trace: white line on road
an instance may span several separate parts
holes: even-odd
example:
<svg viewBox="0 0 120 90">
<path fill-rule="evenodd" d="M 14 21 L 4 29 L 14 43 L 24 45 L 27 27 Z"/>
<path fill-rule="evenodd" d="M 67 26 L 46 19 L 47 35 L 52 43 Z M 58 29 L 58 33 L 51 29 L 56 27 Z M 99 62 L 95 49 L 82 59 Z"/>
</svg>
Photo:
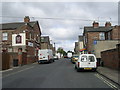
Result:
<svg viewBox="0 0 120 90">
<path fill-rule="evenodd" d="M 27 68 L 26 68 L 22 70 L 9 74 L 3 77 L 3 78 L 13 75 L 18 73 L 29 69 L 34 68 L 34 66 L 31 67 Z"/>
<path fill-rule="evenodd" d="M 1 72 L 5 72 L 13 70 L 14 69 L 7 69 L 9 70 L 0 71 Z"/>
<path fill-rule="evenodd" d="M 117 89 L 117 87 L 108 81 L 104 79 L 104 78 L 97 74 L 94 75 L 100 79 L 109 86 L 114 89 Z"/>
</svg>

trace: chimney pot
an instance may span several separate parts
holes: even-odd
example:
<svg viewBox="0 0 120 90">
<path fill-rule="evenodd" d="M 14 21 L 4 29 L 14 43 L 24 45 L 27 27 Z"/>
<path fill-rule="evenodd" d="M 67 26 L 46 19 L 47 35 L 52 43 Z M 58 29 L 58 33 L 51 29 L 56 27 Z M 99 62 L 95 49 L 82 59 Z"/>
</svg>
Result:
<svg viewBox="0 0 120 90">
<path fill-rule="evenodd" d="M 29 23 L 30 21 L 30 20 L 29 16 L 25 16 L 24 21 L 25 23 Z"/>
<path fill-rule="evenodd" d="M 100 27 L 99 26 L 99 23 L 94 21 L 93 23 L 93 27 L 96 28 Z"/>
<path fill-rule="evenodd" d="M 106 22 L 105 25 L 105 27 L 110 27 L 111 25 L 111 23 L 110 22 Z"/>
</svg>

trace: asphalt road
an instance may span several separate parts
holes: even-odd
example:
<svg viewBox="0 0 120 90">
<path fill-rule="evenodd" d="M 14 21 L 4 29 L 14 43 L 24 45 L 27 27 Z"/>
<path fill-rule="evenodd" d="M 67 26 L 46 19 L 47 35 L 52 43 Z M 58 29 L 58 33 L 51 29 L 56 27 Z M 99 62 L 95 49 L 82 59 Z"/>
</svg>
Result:
<svg viewBox="0 0 120 90">
<path fill-rule="evenodd" d="M 105 82 L 98 77 L 102 77 L 96 72 L 77 72 L 74 68 L 74 64 L 71 63 L 70 60 L 66 59 L 59 59 L 61 60 L 56 60 L 55 62 L 48 64 L 38 64 L 36 63 L 28 65 L 23 66 L 19 68 L 15 68 L 12 70 L 5 72 L 3 72 L 3 76 L 2 80 L 3 82 L 2 84 L 3 88 L 111 88 L 109 84 L 103 83 Z"/>
</svg>

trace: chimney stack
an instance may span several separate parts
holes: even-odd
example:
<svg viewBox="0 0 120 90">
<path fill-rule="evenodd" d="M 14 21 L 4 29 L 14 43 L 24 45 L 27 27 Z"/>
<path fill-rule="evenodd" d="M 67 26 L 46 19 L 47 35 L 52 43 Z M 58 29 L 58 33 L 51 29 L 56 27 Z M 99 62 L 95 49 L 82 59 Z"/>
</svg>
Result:
<svg viewBox="0 0 120 90">
<path fill-rule="evenodd" d="M 110 27 L 111 25 L 111 23 L 110 22 L 106 22 L 105 25 L 105 27 Z"/>
<path fill-rule="evenodd" d="M 24 21 L 25 23 L 29 23 L 30 21 L 30 20 L 29 16 L 25 16 Z"/>
<path fill-rule="evenodd" d="M 96 28 L 100 27 L 99 26 L 99 23 L 94 21 L 93 23 L 93 27 Z"/>
</svg>

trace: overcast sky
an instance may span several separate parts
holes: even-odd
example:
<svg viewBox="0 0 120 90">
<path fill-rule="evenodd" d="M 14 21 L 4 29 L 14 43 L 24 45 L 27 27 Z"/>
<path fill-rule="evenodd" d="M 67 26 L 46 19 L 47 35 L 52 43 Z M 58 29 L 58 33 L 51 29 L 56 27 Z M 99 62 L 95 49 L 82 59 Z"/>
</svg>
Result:
<svg viewBox="0 0 120 90">
<path fill-rule="evenodd" d="M 38 20 L 42 31 L 42 35 L 49 35 L 51 40 L 52 40 L 52 43 L 56 42 L 56 47 L 63 47 L 66 51 L 70 50 L 74 51 L 75 41 L 78 41 L 78 35 L 82 35 L 83 30 L 84 26 L 91 26 L 94 20 L 99 21 L 101 26 L 105 26 L 104 25 L 106 21 L 111 21 L 112 25 L 117 25 L 118 19 L 118 3 L 116 2 L 76 2 L 77 3 L 69 2 L 44 2 L 46 3 L 40 2 L 14 2 L 5 2 L 7 3 L 2 3 L 2 22 L 0 22 L 1 23 L 19 22 L 23 21 L 24 16 L 29 16 L 32 22 Z M 44 19 L 46 18 L 62 18 L 60 19 Z M 10 18 L 5 17 L 5 16 L 9 16 Z"/>
</svg>

